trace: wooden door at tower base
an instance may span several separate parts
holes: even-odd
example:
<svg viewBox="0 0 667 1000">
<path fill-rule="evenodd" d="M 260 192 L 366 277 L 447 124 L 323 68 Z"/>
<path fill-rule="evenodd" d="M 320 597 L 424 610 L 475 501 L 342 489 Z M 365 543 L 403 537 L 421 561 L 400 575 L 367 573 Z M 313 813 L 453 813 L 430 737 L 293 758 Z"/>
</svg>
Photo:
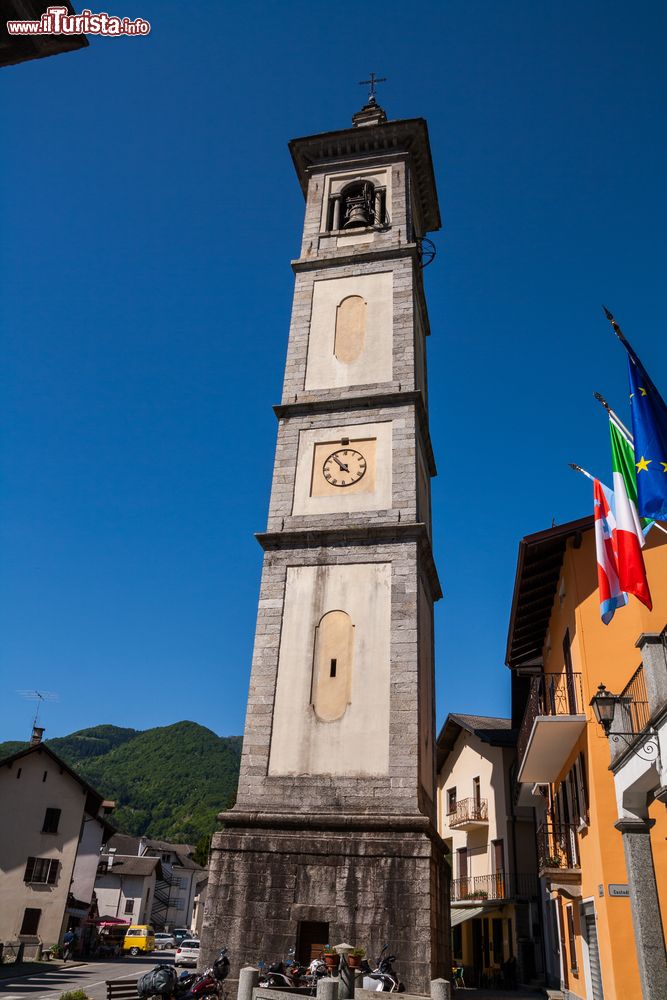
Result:
<svg viewBox="0 0 667 1000">
<path fill-rule="evenodd" d="M 299 963 L 306 966 L 315 958 L 319 958 L 329 943 L 329 926 L 328 922 L 306 921 L 300 921 L 298 926 L 296 956 Z"/>
</svg>

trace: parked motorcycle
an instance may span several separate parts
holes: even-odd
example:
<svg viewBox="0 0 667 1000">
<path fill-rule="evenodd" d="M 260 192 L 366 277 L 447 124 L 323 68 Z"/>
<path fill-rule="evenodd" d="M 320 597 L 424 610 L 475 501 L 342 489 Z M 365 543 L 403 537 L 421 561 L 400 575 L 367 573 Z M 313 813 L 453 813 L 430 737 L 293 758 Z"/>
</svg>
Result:
<svg viewBox="0 0 667 1000">
<path fill-rule="evenodd" d="M 363 989 L 387 992 L 405 992 L 405 986 L 399 979 L 397 974 L 393 968 L 393 963 L 397 957 L 393 955 L 386 955 L 389 945 L 385 944 L 380 954 L 376 960 L 376 968 L 372 969 L 367 961 L 361 962 L 361 970 L 363 974 Z"/>
<path fill-rule="evenodd" d="M 226 948 L 223 948 L 211 967 L 200 973 L 184 971 L 179 977 L 173 966 L 161 964 L 140 978 L 137 984 L 138 995 L 149 1000 L 201 1000 L 205 997 L 216 996 L 222 998 L 222 984 L 229 974 L 230 964 Z"/>
<path fill-rule="evenodd" d="M 226 948 L 222 948 L 213 965 L 201 973 L 183 972 L 179 977 L 174 995 L 175 1000 L 192 1000 L 212 995 L 222 997 L 222 984 L 229 974 L 230 964 Z"/>
<path fill-rule="evenodd" d="M 290 948 L 286 959 L 270 964 L 267 969 L 263 962 L 259 963 L 260 973 L 259 986 L 265 988 L 308 988 L 314 996 L 318 980 L 329 973 L 323 959 L 315 958 L 308 967 L 300 966 L 295 957 L 295 948 Z"/>
</svg>

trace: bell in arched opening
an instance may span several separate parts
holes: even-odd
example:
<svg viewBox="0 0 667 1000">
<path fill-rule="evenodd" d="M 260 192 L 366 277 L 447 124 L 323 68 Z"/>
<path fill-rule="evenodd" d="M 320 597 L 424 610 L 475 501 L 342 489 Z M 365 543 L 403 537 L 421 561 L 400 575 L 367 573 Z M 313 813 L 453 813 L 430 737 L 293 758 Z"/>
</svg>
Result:
<svg viewBox="0 0 667 1000">
<path fill-rule="evenodd" d="M 343 229 L 372 226 L 374 222 L 374 185 L 368 181 L 362 181 L 350 185 L 344 190 L 343 195 L 344 204 L 343 209 Z"/>
</svg>

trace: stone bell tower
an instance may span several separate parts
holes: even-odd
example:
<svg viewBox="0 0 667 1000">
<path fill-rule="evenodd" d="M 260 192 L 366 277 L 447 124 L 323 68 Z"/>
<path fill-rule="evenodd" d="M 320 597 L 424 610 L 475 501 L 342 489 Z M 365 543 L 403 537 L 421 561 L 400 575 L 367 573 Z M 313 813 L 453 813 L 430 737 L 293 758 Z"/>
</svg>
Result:
<svg viewBox="0 0 667 1000">
<path fill-rule="evenodd" d="M 203 936 L 203 961 L 225 943 L 234 967 L 282 957 L 292 945 L 304 961 L 330 941 L 364 947 L 372 959 L 388 940 L 407 988 L 418 991 L 450 969 L 448 871 L 435 814 L 433 603 L 442 595 L 431 549 L 430 478 L 436 474 L 428 424 L 425 346 L 429 328 L 422 278 L 424 235 L 441 227 L 426 122 L 422 119 L 389 121 L 372 94 L 349 128 L 293 140 L 289 145 L 306 206 L 301 254 L 293 263 L 295 289 L 282 401 L 275 409 L 279 425 L 267 531 L 259 535 L 264 561 L 238 793 L 235 808 L 219 816 L 224 828 L 214 836 Z"/>
</svg>

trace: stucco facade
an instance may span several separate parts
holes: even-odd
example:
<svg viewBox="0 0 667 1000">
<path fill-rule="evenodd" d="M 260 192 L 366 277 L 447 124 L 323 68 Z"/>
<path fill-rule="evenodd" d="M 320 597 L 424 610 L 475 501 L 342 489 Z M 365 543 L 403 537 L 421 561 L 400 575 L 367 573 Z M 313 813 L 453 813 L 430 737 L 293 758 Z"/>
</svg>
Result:
<svg viewBox="0 0 667 1000">
<path fill-rule="evenodd" d="M 2 815 L 0 826 L 0 942 L 24 941 L 28 946 L 47 948 L 60 942 L 67 927 L 78 924 L 86 915 L 92 900 L 99 850 L 110 831 L 104 818 L 111 806 L 73 772 L 51 751 L 37 740 L 35 744 L 0 763 L 0 804 Z"/>
<path fill-rule="evenodd" d="M 632 893 L 624 846 L 625 833 L 621 832 L 614 775 L 610 769 L 610 745 L 589 704 L 601 683 L 618 695 L 625 691 L 637 719 L 647 709 L 646 694 L 640 694 L 642 655 L 636 644 L 643 633 L 659 633 L 667 620 L 667 537 L 655 529 L 648 536 L 644 557 L 653 598 L 653 612 L 631 597 L 628 606 L 618 610 L 609 626 L 600 621 L 594 534 L 590 517 L 526 538 L 521 544 L 508 646 L 508 663 L 513 671 L 513 722 L 520 727 L 518 770 L 522 802 L 533 801 L 543 818 L 537 834 L 540 871 L 547 894 L 552 950 L 560 953 L 559 983 L 568 996 L 585 1000 L 638 1000 L 651 994 L 642 991 L 633 921 Z M 667 815 L 664 804 L 650 795 L 644 799 L 648 823 L 642 834 L 650 844 L 662 914 L 656 911 L 664 928 L 667 900 Z M 542 609 L 536 616 L 533 583 L 541 565 Z"/>
<path fill-rule="evenodd" d="M 542 935 L 539 914 L 534 820 L 531 809 L 515 806 L 512 793 L 512 774 L 516 756 L 516 734 L 509 719 L 470 716 L 450 714 L 438 738 L 438 829 L 450 849 L 452 864 L 451 902 L 454 964 L 463 967 L 466 986 L 509 986 L 516 982 L 529 983 L 543 978 Z"/>
</svg>

